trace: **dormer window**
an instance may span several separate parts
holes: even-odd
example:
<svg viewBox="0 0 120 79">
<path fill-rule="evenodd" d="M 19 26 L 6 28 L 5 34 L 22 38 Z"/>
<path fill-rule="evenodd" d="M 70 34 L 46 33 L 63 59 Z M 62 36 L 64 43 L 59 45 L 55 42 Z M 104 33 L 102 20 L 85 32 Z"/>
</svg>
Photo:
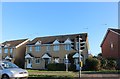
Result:
<svg viewBox="0 0 120 79">
<path fill-rule="evenodd" d="M 50 51 L 50 46 L 48 44 L 46 47 L 47 52 L 48 51 Z"/>
<path fill-rule="evenodd" d="M 71 49 L 71 44 L 66 44 L 65 46 L 65 50 L 70 51 Z"/>
<path fill-rule="evenodd" d="M 54 49 L 53 47 L 54 51 L 59 51 L 59 45 L 54 45 Z"/>
<path fill-rule="evenodd" d="M 38 52 L 40 51 L 40 46 L 35 46 L 35 51 Z"/>
<path fill-rule="evenodd" d="M 52 43 L 55 44 L 60 44 L 58 40 L 56 40 Z"/>
<path fill-rule="evenodd" d="M 14 52 L 13 51 L 12 47 L 11 49 L 10 47 L 10 53 Z"/>
<path fill-rule="evenodd" d="M 4 53 L 8 53 L 8 48 L 5 48 L 4 51 Z"/>
<path fill-rule="evenodd" d="M 7 44 L 3 47 L 9 47 L 10 45 L 11 44 Z"/>
<path fill-rule="evenodd" d="M 38 41 L 34 44 L 37 45 L 41 45 L 41 41 Z"/>
<path fill-rule="evenodd" d="M 29 46 L 28 48 L 30 53 L 32 50 L 32 46 Z"/>
<path fill-rule="evenodd" d="M 67 44 L 71 44 L 72 42 L 69 38 L 63 43 Z"/>
</svg>

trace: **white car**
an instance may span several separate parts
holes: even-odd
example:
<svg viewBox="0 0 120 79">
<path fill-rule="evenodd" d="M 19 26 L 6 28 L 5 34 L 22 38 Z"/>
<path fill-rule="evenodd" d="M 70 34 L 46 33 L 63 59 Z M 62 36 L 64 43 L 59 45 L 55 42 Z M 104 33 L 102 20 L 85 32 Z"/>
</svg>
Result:
<svg viewBox="0 0 120 79">
<path fill-rule="evenodd" d="M 28 71 L 24 69 L 19 68 L 19 67 L 12 63 L 8 61 L 0 61 L 0 79 L 27 79 L 28 75 Z"/>
</svg>

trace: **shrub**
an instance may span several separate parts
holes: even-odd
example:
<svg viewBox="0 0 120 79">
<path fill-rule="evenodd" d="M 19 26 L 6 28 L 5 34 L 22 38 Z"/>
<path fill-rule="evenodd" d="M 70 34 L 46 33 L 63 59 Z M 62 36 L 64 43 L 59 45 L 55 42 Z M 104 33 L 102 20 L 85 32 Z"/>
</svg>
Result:
<svg viewBox="0 0 120 79">
<path fill-rule="evenodd" d="M 95 71 L 100 70 L 100 64 L 101 66 L 100 62 L 101 61 L 95 58 L 88 58 L 87 60 L 86 58 L 86 63 L 84 68 L 86 68 L 83 70 L 94 70 Z"/>
<path fill-rule="evenodd" d="M 106 68 L 107 64 L 107 60 L 102 58 L 100 61 L 101 63 L 101 68 L 104 68 L 102 69 Z"/>
<path fill-rule="evenodd" d="M 76 53 L 71 53 L 68 55 L 68 59 L 71 64 L 75 64 L 74 63 L 73 55 Z"/>
<path fill-rule="evenodd" d="M 69 71 L 76 71 L 76 65 L 75 64 L 71 64 L 69 67 Z"/>
<path fill-rule="evenodd" d="M 64 63 L 52 63 L 47 65 L 47 69 L 51 71 L 65 71 L 65 70 L 66 67 Z"/>
<path fill-rule="evenodd" d="M 110 68 L 111 70 L 116 69 L 117 63 L 115 60 L 108 60 L 107 66 L 109 70 Z"/>
<path fill-rule="evenodd" d="M 76 53 L 74 52 L 72 53 L 71 53 L 68 55 L 69 63 L 71 63 L 68 70 L 71 71 L 76 71 L 76 65 L 74 63 L 73 55 Z"/>
<path fill-rule="evenodd" d="M 120 59 L 118 59 L 116 60 L 117 64 L 116 69 L 119 70 L 120 70 Z"/>
</svg>

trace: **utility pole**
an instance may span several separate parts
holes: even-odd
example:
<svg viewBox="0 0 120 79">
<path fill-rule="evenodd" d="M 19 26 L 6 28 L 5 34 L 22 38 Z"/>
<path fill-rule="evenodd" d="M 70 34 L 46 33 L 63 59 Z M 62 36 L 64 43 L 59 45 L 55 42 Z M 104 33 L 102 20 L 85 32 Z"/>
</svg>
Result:
<svg viewBox="0 0 120 79">
<path fill-rule="evenodd" d="M 79 43 L 78 47 L 79 59 L 79 69 L 80 67 L 79 74 L 79 79 L 81 78 L 81 74 L 82 66 L 82 61 L 81 57 L 82 59 L 82 54 L 81 53 L 85 48 L 85 41 L 86 40 L 82 39 L 82 35 L 81 38 L 79 34 L 78 41 L 78 45 Z"/>
<path fill-rule="evenodd" d="M 81 39 L 79 34 L 78 39 L 78 49 L 79 59 L 78 57 L 79 61 L 79 69 L 80 67 L 79 74 L 79 79 L 81 78 L 81 66 L 80 68 L 81 56 L 80 45 L 80 41 Z"/>
</svg>

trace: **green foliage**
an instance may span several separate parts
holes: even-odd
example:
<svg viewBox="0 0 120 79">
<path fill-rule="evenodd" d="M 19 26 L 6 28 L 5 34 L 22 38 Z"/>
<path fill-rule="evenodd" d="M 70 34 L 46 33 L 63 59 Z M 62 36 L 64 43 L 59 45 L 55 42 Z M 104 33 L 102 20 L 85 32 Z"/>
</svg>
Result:
<svg viewBox="0 0 120 79">
<path fill-rule="evenodd" d="M 102 69 L 106 68 L 107 64 L 107 60 L 106 59 L 102 59 L 100 60 L 101 64 L 101 68 L 104 68 Z"/>
<path fill-rule="evenodd" d="M 86 58 L 86 63 L 84 68 L 86 68 L 83 70 L 90 70 L 88 71 L 93 70 L 95 71 L 100 70 L 100 65 L 101 65 L 99 60 L 95 58 L 88 58 L 87 60 Z"/>
<path fill-rule="evenodd" d="M 109 70 L 107 69 L 111 70 L 115 70 L 117 66 L 117 61 L 113 58 L 103 59 L 103 58 L 99 61 L 101 61 L 101 67 L 102 69 L 106 69 Z"/>
<path fill-rule="evenodd" d="M 65 69 L 66 67 L 64 63 L 52 63 L 47 65 L 47 69 L 50 71 L 65 71 Z"/>
<path fill-rule="evenodd" d="M 118 59 L 116 60 L 117 64 L 116 69 L 119 70 L 120 70 L 120 59 Z"/>
<path fill-rule="evenodd" d="M 116 68 L 117 64 L 118 63 L 114 60 L 108 60 L 108 61 L 107 65 L 108 69 L 112 69 L 112 70 Z"/>
<path fill-rule="evenodd" d="M 73 79 L 73 77 L 71 76 L 67 77 L 69 76 L 60 76 L 48 75 L 30 75 L 30 79 Z"/>
<path fill-rule="evenodd" d="M 71 64 L 75 64 L 74 63 L 73 55 L 76 53 L 70 53 L 68 56 L 68 58 Z"/>
<path fill-rule="evenodd" d="M 102 53 L 100 53 L 97 55 L 102 57 Z"/>
<path fill-rule="evenodd" d="M 74 52 L 75 53 L 70 53 L 68 56 L 69 62 L 71 63 L 69 67 L 69 71 L 76 71 L 76 65 L 74 63 L 73 55 L 76 53 Z"/>
<path fill-rule="evenodd" d="M 69 71 L 76 71 L 76 65 L 72 64 L 69 66 Z"/>
</svg>

